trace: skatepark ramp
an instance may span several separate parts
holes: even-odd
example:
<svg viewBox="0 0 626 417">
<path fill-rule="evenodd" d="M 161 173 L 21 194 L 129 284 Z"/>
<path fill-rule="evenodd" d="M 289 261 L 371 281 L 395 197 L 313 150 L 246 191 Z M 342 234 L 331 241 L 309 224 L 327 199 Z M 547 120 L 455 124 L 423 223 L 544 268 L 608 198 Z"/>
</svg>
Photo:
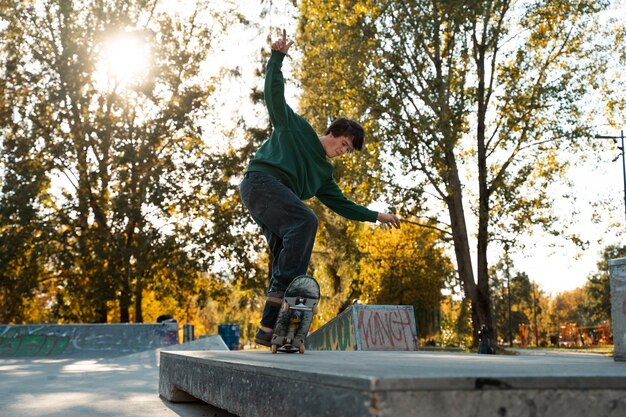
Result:
<svg viewBox="0 0 626 417">
<path fill-rule="evenodd" d="M 360 304 L 354 304 L 330 321 L 308 336 L 305 345 L 307 350 L 398 351 L 418 351 L 418 341 L 413 306 L 366 305 Z"/>
<path fill-rule="evenodd" d="M 0 357 L 61 356 L 113 356 L 129 354 L 146 350 L 161 348 L 178 344 L 178 323 L 154 323 L 152 324 L 56 324 L 0 325 Z"/>
</svg>

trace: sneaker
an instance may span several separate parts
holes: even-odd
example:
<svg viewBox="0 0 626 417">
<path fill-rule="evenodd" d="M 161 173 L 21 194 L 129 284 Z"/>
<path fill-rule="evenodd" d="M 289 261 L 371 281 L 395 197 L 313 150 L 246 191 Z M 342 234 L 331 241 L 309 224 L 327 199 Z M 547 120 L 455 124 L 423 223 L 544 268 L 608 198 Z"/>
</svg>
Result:
<svg viewBox="0 0 626 417">
<path fill-rule="evenodd" d="M 254 339 L 255 343 L 259 344 L 264 346 L 271 347 L 271 344 L 272 332 L 266 332 L 261 329 L 258 329 Z"/>
<path fill-rule="evenodd" d="M 283 302 L 284 295 L 285 291 L 272 291 L 267 294 L 266 303 L 270 305 L 277 306 L 281 306 Z"/>
</svg>

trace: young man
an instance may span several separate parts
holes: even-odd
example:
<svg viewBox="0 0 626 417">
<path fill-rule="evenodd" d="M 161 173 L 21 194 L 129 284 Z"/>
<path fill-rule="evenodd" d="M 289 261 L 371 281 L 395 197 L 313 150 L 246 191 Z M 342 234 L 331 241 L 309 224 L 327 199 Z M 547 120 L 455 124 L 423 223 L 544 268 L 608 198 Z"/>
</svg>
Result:
<svg viewBox="0 0 626 417">
<path fill-rule="evenodd" d="M 336 213 L 351 220 L 379 222 L 400 228 L 400 221 L 395 215 L 375 212 L 349 201 L 342 193 L 333 178 L 333 167 L 328 160 L 356 149 L 361 150 L 364 139 L 364 130 L 357 122 L 343 118 L 335 120 L 320 138 L 313 128 L 287 105 L 284 95 L 284 80 L 281 72 L 282 62 L 293 42 L 287 40 L 285 30 L 282 38 L 271 45 L 272 53 L 267 65 L 264 91 L 265 99 L 273 129 L 271 136 L 258 150 L 249 165 L 240 187 L 241 197 L 252 218 L 261 228 L 270 248 L 272 259 L 272 273 L 260 327 L 255 338 L 255 342 L 270 347 L 271 335 L 277 319 L 284 292 L 294 278 L 307 272 L 315 239 L 318 223 L 315 214 L 302 201 L 314 196 Z"/>
</svg>

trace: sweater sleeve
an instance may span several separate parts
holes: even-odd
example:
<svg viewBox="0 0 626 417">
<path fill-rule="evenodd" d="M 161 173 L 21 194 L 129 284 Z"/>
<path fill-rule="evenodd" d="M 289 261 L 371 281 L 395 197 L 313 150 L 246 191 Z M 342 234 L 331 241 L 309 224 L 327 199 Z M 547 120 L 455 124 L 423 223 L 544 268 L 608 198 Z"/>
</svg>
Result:
<svg viewBox="0 0 626 417">
<path fill-rule="evenodd" d="M 338 214 L 351 220 L 362 221 L 376 222 L 378 214 L 377 212 L 370 210 L 347 199 L 343 194 L 334 180 L 330 179 L 324 183 L 322 187 L 317 191 L 316 197 L 325 205 Z"/>
<path fill-rule="evenodd" d="M 272 125 L 275 129 L 287 126 L 289 112 L 292 112 L 286 102 L 284 94 L 284 78 L 281 70 L 283 60 L 286 55 L 273 49 L 271 55 L 266 67 L 266 75 L 264 87 L 264 97 Z"/>
</svg>

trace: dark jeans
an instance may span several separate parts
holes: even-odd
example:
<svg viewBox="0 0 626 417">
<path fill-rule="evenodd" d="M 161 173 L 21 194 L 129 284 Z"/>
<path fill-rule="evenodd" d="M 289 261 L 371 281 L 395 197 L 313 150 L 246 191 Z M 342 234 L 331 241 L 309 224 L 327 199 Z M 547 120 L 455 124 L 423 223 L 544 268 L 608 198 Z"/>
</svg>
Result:
<svg viewBox="0 0 626 417">
<path fill-rule="evenodd" d="M 273 176 L 260 172 L 247 172 L 240 186 L 240 193 L 243 201 L 254 221 L 260 226 L 269 246 L 272 258 L 272 272 L 268 293 L 274 291 L 284 291 L 294 278 L 307 272 L 315 239 L 318 223 L 317 217 L 290 189 Z M 261 322 L 262 326 L 273 328 L 275 324 L 280 308 L 271 306 L 265 305 Z"/>
</svg>

